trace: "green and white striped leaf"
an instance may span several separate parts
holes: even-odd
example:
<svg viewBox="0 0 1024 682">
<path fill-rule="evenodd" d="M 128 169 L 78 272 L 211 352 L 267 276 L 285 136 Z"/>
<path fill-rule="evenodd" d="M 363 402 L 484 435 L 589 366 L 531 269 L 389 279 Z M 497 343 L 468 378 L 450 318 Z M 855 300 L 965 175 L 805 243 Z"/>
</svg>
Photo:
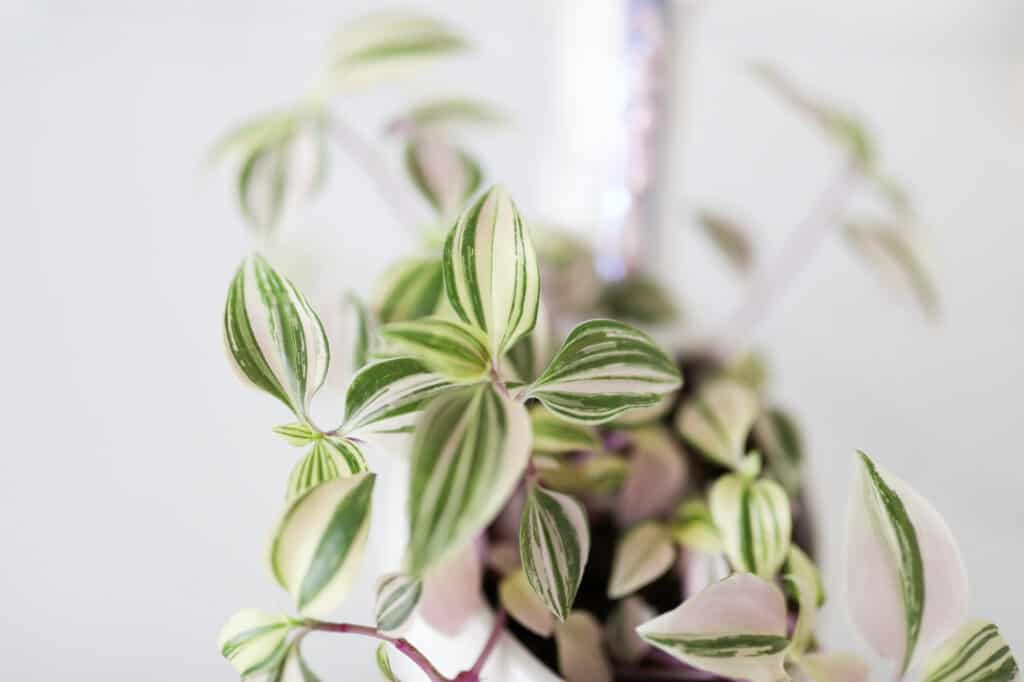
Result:
<svg viewBox="0 0 1024 682">
<path fill-rule="evenodd" d="M 590 320 L 579 325 L 571 331 L 565 342 L 543 373 L 529 388 L 528 395 L 538 399 L 551 411 L 567 419 L 590 423 L 601 423 L 612 419 L 630 409 L 653 406 L 665 394 L 680 387 L 682 380 L 675 363 L 659 349 L 648 335 L 628 325 L 612 320 Z"/>
<path fill-rule="evenodd" d="M 631 430 L 628 434 L 632 445 L 630 457 L 630 472 L 616 500 L 615 516 L 620 527 L 626 527 L 644 519 L 657 517 L 670 510 L 678 499 L 680 490 L 684 489 L 688 473 L 684 454 L 669 430 L 661 425 L 650 425 Z"/>
<path fill-rule="evenodd" d="M 520 339 L 534 328 L 539 304 L 540 282 L 536 255 L 527 230 L 515 205 L 504 189 L 494 186 L 462 214 L 446 241 L 443 261 L 445 286 L 448 299 L 456 315 L 463 321 L 482 331 L 488 337 L 491 357 L 500 357 Z"/>
<path fill-rule="evenodd" d="M 847 224 L 845 232 L 848 243 L 878 274 L 884 281 L 898 292 L 909 297 L 928 318 L 936 320 L 940 311 L 939 294 L 931 275 L 914 244 L 905 230 L 893 225 L 877 221 L 864 221 Z"/>
<path fill-rule="evenodd" d="M 739 573 L 712 585 L 687 600 L 677 608 L 640 626 L 637 631 L 648 642 L 678 659 L 701 670 L 730 679 L 740 679 L 752 682 L 777 682 L 788 679 L 784 669 L 784 653 L 789 643 L 786 636 L 786 604 L 781 591 L 774 585 L 749 574 Z"/>
<path fill-rule="evenodd" d="M 387 650 L 387 643 L 383 642 L 376 649 L 375 659 L 380 673 L 386 682 L 398 682 L 398 679 L 393 672 Z"/>
<path fill-rule="evenodd" d="M 718 479 L 709 491 L 709 505 L 712 517 L 721 535 L 725 551 L 734 569 L 755 574 L 764 579 L 772 579 L 786 560 L 790 545 L 792 523 L 789 498 L 780 485 L 770 480 L 752 481 L 740 474 L 727 474 Z"/>
<path fill-rule="evenodd" d="M 457 148 L 440 135 L 421 133 L 410 140 L 405 147 L 405 168 L 415 186 L 442 218 L 448 218 L 456 215 L 481 186 L 483 174 L 479 164 L 463 150 Z"/>
<path fill-rule="evenodd" d="M 676 554 L 670 533 L 664 526 L 654 522 L 646 522 L 633 527 L 620 540 L 616 549 L 608 591 L 608 596 L 613 599 L 623 598 L 635 592 L 658 578 L 670 568 L 675 560 Z"/>
<path fill-rule="evenodd" d="M 384 324 L 417 319 L 436 314 L 444 296 L 444 284 L 442 264 L 440 260 L 424 259 L 408 259 L 397 262 L 386 271 L 377 285 L 373 298 L 373 307 L 380 322 Z"/>
<path fill-rule="evenodd" d="M 795 544 L 791 544 L 786 562 L 783 568 L 783 573 L 792 575 L 807 576 L 815 586 L 814 600 L 813 604 L 817 607 L 823 606 L 827 599 L 823 578 L 820 571 L 808 555 Z M 795 592 L 790 594 L 797 600 L 798 596 Z"/>
<path fill-rule="evenodd" d="M 729 379 L 718 379 L 700 387 L 696 395 L 683 406 L 677 417 L 677 428 L 685 440 L 707 458 L 723 466 L 735 468 L 739 465 L 745 452 L 744 447 L 749 432 L 758 415 L 759 407 L 756 393 L 745 385 Z"/>
<path fill-rule="evenodd" d="M 291 594 L 299 611 L 308 617 L 324 617 L 336 608 L 346 597 L 361 561 L 369 526 L 371 499 L 376 475 L 370 473 L 362 473 L 351 477 L 334 479 L 309 490 L 289 504 L 274 533 L 269 552 L 271 570 L 278 583 Z"/>
<path fill-rule="evenodd" d="M 258 609 L 245 609 L 232 616 L 221 630 L 218 640 L 218 647 L 223 655 L 244 679 L 275 671 L 280 668 L 288 653 L 288 636 L 293 624 L 286 616 L 268 614 Z"/>
<path fill-rule="evenodd" d="M 673 517 L 671 525 L 671 530 L 674 540 L 682 546 L 710 554 L 716 554 L 723 551 L 722 539 L 718 529 L 712 518 L 710 510 L 706 502 L 700 499 L 686 501 L 680 504 Z"/>
<path fill-rule="evenodd" d="M 525 408 L 490 384 L 484 384 L 449 393 L 433 401 L 419 422 L 412 448 L 409 507 L 410 538 L 407 553 L 408 572 L 416 576 L 469 543 L 498 513 L 514 490 L 529 460 L 531 437 L 529 419 Z"/>
<path fill-rule="evenodd" d="M 378 582 L 376 591 L 375 612 L 376 625 L 381 630 L 387 632 L 395 632 L 405 624 L 416 609 L 422 594 L 422 581 L 418 578 L 400 573 L 394 573 L 382 577 Z"/>
<path fill-rule="evenodd" d="M 514 619 L 530 631 L 542 637 L 551 637 L 555 624 L 554 616 L 548 606 L 543 602 L 529 582 L 525 573 L 520 567 L 501 580 L 498 591 L 500 603 L 510 615 Z"/>
<path fill-rule="evenodd" d="M 953 536 L 941 517 L 930 504 L 903 482 L 878 468 L 866 455 L 860 452 L 860 462 L 849 509 L 847 537 L 847 554 L 854 562 L 847 570 L 846 596 L 851 620 L 879 656 L 896 663 L 903 672 L 908 669 L 916 651 L 927 651 L 951 634 L 966 618 L 968 590 L 966 572 Z"/>
<path fill-rule="evenodd" d="M 326 437 L 314 442 L 309 452 L 294 467 L 289 477 L 285 499 L 290 502 L 312 488 L 320 484 L 337 478 L 351 476 L 368 471 L 368 467 L 365 458 L 357 445 L 345 439 Z"/>
<path fill-rule="evenodd" d="M 849 652 L 831 651 L 805 654 L 798 661 L 800 671 L 813 682 L 868 682 L 870 675 L 870 668 L 862 658 Z"/>
<path fill-rule="evenodd" d="M 392 132 L 414 132 L 426 129 L 459 124 L 491 125 L 504 123 L 507 117 L 489 102 L 467 97 L 443 97 L 422 102 L 416 105 L 400 116 L 396 117 L 386 128 Z"/>
<path fill-rule="evenodd" d="M 939 647 L 931 653 L 925 663 L 921 678 L 923 682 L 1012 682 L 1019 679 L 1020 671 L 1007 643 L 995 625 L 986 621 L 973 621 L 965 624 Z"/>
<path fill-rule="evenodd" d="M 288 206 L 300 198 L 314 193 L 322 186 L 327 167 L 327 147 L 325 135 L 325 121 L 321 111 L 312 106 L 257 117 L 228 132 L 215 143 L 209 156 L 212 163 L 228 160 L 235 164 L 237 194 L 242 213 L 254 229 L 265 232 L 273 229 L 280 221 Z"/>
<path fill-rule="evenodd" d="M 523 569 L 532 588 L 550 610 L 560 621 L 564 621 L 570 613 L 589 556 L 590 538 L 586 515 L 580 503 L 567 495 L 549 491 L 535 485 L 530 488 L 523 510 L 519 533 L 519 543 Z"/>
<path fill-rule="evenodd" d="M 342 427 L 337 430 L 338 435 L 363 438 L 376 434 L 411 433 L 420 412 L 429 400 L 452 386 L 451 382 L 431 371 L 419 361 L 412 358 L 392 358 L 379 361 L 366 366 L 354 376 L 346 394 L 346 417 Z"/>
<path fill-rule="evenodd" d="M 321 435 L 315 428 L 308 424 L 299 422 L 274 427 L 273 431 L 284 438 L 289 444 L 295 447 L 302 447 L 319 439 Z"/>
<path fill-rule="evenodd" d="M 224 315 L 225 339 L 228 351 L 241 375 L 254 385 L 282 401 L 301 419 L 305 420 L 310 400 L 325 380 L 330 360 L 329 344 L 320 320 L 303 295 L 285 278 L 278 274 L 262 256 L 255 253 L 244 260 L 235 275 L 229 289 Z"/>
<path fill-rule="evenodd" d="M 602 630 L 600 624 L 588 611 L 574 611 L 565 621 L 555 625 L 555 634 L 559 671 L 566 682 L 613 682 L 613 672 L 602 646 Z"/>
<path fill-rule="evenodd" d="M 789 590 L 796 594 L 799 609 L 797 622 L 790 638 L 790 645 L 787 653 L 790 657 L 798 659 L 812 646 L 817 620 L 817 602 L 818 587 L 814 575 L 788 573 L 782 576 L 784 583 Z"/>
<path fill-rule="evenodd" d="M 541 406 L 537 406 L 530 410 L 530 417 L 533 436 L 533 448 L 535 452 L 559 454 L 583 451 L 594 451 L 601 449 L 601 441 L 595 430 L 589 426 L 565 420 L 553 414 Z"/>
<path fill-rule="evenodd" d="M 348 371 L 349 375 L 357 371 L 369 363 L 374 350 L 375 340 L 375 325 L 370 312 L 362 300 L 353 292 L 349 292 L 344 299 L 344 308 L 348 318 L 348 322 L 345 326 L 349 342 L 347 349 L 350 357 Z"/>
<path fill-rule="evenodd" d="M 486 338 L 475 329 L 461 322 L 432 317 L 412 321 L 391 323 L 381 328 L 380 335 L 385 344 L 384 352 L 388 354 L 410 356 L 420 361 L 431 370 L 454 381 L 470 382 L 482 379 L 486 376 L 491 366 Z"/>
<path fill-rule="evenodd" d="M 763 455 L 769 472 L 786 490 L 791 496 L 799 491 L 802 481 L 803 446 L 799 429 L 790 416 L 778 409 L 767 409 L 759 415 L 753 427 L 753 434 L 758 451 Z"/>
<path fill-rule="evenodd" d="M 698 222 L 708 238 L 732 268 L 741 273 L 748 273 L 753 265 L 754 255 L 753 246 L 749 237 L 749 230 L 742 227 L 733 220 L 719 213 L 707 210 L 701 210 L 698 215 Z"/>
<path fill-rule="evenodd" d="M 378 11 L 350 22 L 336 33 L 328 47 L 328 73 L 333 87 L 343 91 L 351 91 L 382 81 L 411 75 L 440 58 L 459 52 L 467 48 L 466 42 L 448 25 L 431 17 L 406 11 Z"/>
<path fill-rule="evenodd" d="M 533 330 L 523 337 L 508 350 L 500 369 L 502 376 L 506 376 L 506 382 L 510 384 L 514 382 L 527 384 L 535 380 L 550 360 L 554 352 L 555 341 L 551 327 L 551 319 L 542 300 L 539 306 L 536 322 Z"/>
<path fill-rule="evenodd" d="M 640 598 L 633 596 L 620 601 L 616 606 L 608 620 L 605 627 L 606 635 L 605 639 L 612 657 L 620 661 L 635 663 L 644 657 L 650 649 L 650 645 L 641 638 L 636 631 L 639 626 L 655 617 L 657 613 Z"/>
</svg>

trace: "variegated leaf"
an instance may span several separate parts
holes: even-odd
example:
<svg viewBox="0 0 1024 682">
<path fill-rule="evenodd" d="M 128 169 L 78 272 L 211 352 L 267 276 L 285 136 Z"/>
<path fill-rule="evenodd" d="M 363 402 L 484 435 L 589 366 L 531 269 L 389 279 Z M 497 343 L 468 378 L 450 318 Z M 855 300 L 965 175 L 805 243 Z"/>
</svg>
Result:
<svg viewBox="0 0 1024 682">
<path fill-rule="evenodd" d="M 655 617 L 657 613 L 639 597 L 633 596 L 620 601 L 616 606 L 606 624 L 606 640 L 610 653 L 615 659 L 630 663 L 634 663 L 643 658 L 650 649 L 650 645 L 641 638 L 636 631 L 639 626 Z"/>
<path fill-rule="evenodd" d="M 500 124 L 506 120 L 506 116 L 491 104 L 482 100 L 463 97 L 446 97 L 425 101 L 416 105 L 400 116 L 395 118 L 388 126 L 388 131 L 398 131 L 415 132 L 420 130 L 453 124 Z"/>
<path fill-rule="evenodd" d="M 783 576 L 784 585 L 796 595 L 799 610 L 797 621 L 790 637 L 790 644 L 787 654 L 792 657 L 798 659 L 811 647 L 817 622 L 817 602 L 818 587 L 815 575 L 807 574 L 788 573 Z"/>
<path fill-rule="evenodd" d="M 337 435 L 364 437 L 373 434 L 411 432 L 420 412 L 429 400 L 452 386 L 451 382 L 431 371 L 420 362 L 412 358 L 394 358 L 378 361 L 365 367 L 354 376 L 346 394 L 346 417 L 342 426 L 336 431 Z"/>
<path fill-rule="evenodd" d="M 712 518 L 710 510 L 706 502 L 700 499 L 686 501 L 680 504 L 673 517 L 671 529 L 674 540 L 682 546 L 711 554 L 723 552 L 722 537 Z"/>
<path fill-rule="evenodd" d="M 774 481 L 762 479 L 754 482 L 739 474 L 729 474 L 721 477 L 712 487 L 709 493 L 709 505 L 712 517 L 721 534 L 725 551 L 734 569 L 755 574 L 764 579 L 772 579 L 785 561 L 789 550 L 792 528 L 790 502 L 784 490 Z"/>
<path fill-rule="evenodd" d="M 371 500 L 375 477 L 371 472 L 349 477 L 334 479 L 309 490 L 289 504 L 274 533 L 269 552 L 271 570 L 278 583 L 291 594 L 300 612 L 311 617 L 322 617 L 334 610 L 347 595 L 362 558 L 365 541 L 369 526 Z"/>
<path fill-rule="evenodd" d="M 687 475 L 686 460 L 684 454 L 668 429 L 661 425 L 651 425 L 632 430 L 628 433 L 632 447 L 630 458 L 630 472 L 617 499 L 615 513 L 618 524 L 625 527 L 644 519 L 654 518 L 670 510 L 679 497 L 679 491 L 685 487 Z"/>
<path fill-rule="evenodd" d="M 442 218 L 448 218 L 457 214 L 480 187 L 483 175 L 479 164 L 464 151 L 455 147 L 440 135 L 421 133 L 407 143 L 405 151 L 405 167 L 415 186 Z"/>
<path fill-rule="evenodd" d="M 566 682 L 613 682 L 612 668 L 601 647 L 602 631 L 599 623 L 590 613 L 583 611 L 574 611 L 564 622 L 556 624 L 555 631 L 559 671 Z"/>
<path fill-rule="evenodd" d="M 1011 682 L 1019 679 L 1020 671 L 1007 643 L 995 625 L 986 621 L 973 621 L 965 624 L 928 656 L 921 676 L 922 682 Z"/>
<path fill-rule="evenodd" d="M 881 276 L 899 292 L 908 294 L 926 316 L 933 319 L 938 317 L 940 304 L 938 292 L 931 275 L 920 255 L 904 230 L 892 225 L 876 221 L 867 221 L 846 225 L 846 235 L 849 243 Z"/>
<path fill-rule="evenodd" d="M 540 598 L 528 580 L 524 571 L 520 567 L 502 579 L 498 591 L 499 599 L 502 606 L 515 620 L 532 632 L 542 637 L 550 637 L 554 629 L 555 621 L 552 612 Z"/>
<path fill-rule="evenodd" d="M 738 466 L 744 454 L 744 446 L 749 432 L 758 414 L 759 407 L 756 393 L 743 384 L 727 379 L 718 379 L 700 387 L 696 395 L 683 406 L 677 417 L 678 430 L 685 440 L 707 458 L 721 465 L 733 468 Z"/>
<path fill-rule="evenodd" d="M 295 447 L 302 447 L 320 438 L 321 434 L 315 428 L 308 424 L 299 422 L 274 427 L 273 431 L 284 438 L 289 444 Z"/>
<path fill-rule="evenodd" d="M 394 632 L 403 626 L 408 620 L 418 605 L 422 592 L 422 580 L 402 573 L 394 573 L 382 577 L 377 583 L 375 607 L 375 619 L 377 627 L 384 632 Z"/>
<path fill-rule="evenodd" d="M 539 303 L 540 281 L 536 257 L 528 232 L 514 203 L 502 188 L 494 186 L 462 214 L 446 241 L 443 262 L 446 293 L 455 314 L 463 321 L 484 332 L 488 339 L 492 357 L 500 357 L 520 339 L 534 329 Z"/>
<path fill-rule="evenodd" d="M 787 678 L 784 668 L 784 653 L 789 643 L 786 636 L 786 604 L 781 591 L 774 585 L 749 574 L 739 573 L 709 587 L 685 601 L 681 606 L 640 626 L 637 631 L 649 643 L 688 664 L 718 676 L 755 682 L 778 682 Z"/>
<path fill-rule="evenodd" d="M 332 87 L 349 91 L 387 79 L 408 75 L 439 58 L 464 50 L 468 44 L 448 25 L 431 17 L 406 11 L 378 11 L 350 22 L 337 32 L 329 45 L 328 70 Z"/>
<path fill-rule="evenodd" d="M 559 620 L 564 621 L 570 613 L 589 556 L 590 538 L 586 515 L 580 503 L 566 495 L 549 491 L 535 485 L 530 488 L 523 510 L 519 533 L 519 541 L 522 564 L 530 585 L 545 604 Z"/>
<path fill-rule="evenodd" d="M 408 572 L 421 576 L 425 570 L 467 543 L 490 522 L 507 501 L 525 470 L 529 458 L 531 438 L 529 420 L 525 408 L 489 383 L 447 394 L 433 401 L 419 422 L 412 449 L 409 507 L 410 538 L 407 553 Z"/>
<path fill-rule="evenodd" d="M 535 452 L 558 454 L 582 451 L 594 451 L 601 448 L 601 441 L 595 430 L 589 426 L 567 421 L 553 414 L 541 406 L 537 406 L 530 410 L 530 417 L 533 436 L 533 448 Z"/>
<path fill-rule="evenodd" d="M 366 460 L 358 446 L 349 440 L 329 437 L 325 437 L 315 441 L 306 456 L 296 464 L 289 477 L 285 499 L 290 502 L 315 486 L 330 480 L 354 475 L 368 471 Z"/>
<path fill-rule="evenodd" d="M 621 539 L 616 548 L 608 591 L 608 596 L 613 599 L 618 599 L 629 595 L 657 579 L 671 567 L 676 557 L 676 553 L 668 530 L 660 524 L 653 522 L 646 522 L 631 528 Z"/>
<path fill-rule="evenodd" d="M 860 465 L 851 500 L 848 518 L 847 556 L 856 557 L 856 562 L 847 572 L 847 599 L 851 620 L 879 656 L 897 663 L 902 672 L 908 669 L 916 651 L 926 651 L 948 636 L 965 620 L 967 603 L 967 577 L 958 549 L 950 531 L 933 507 L 902 481 L 882 471 L 864 454 L 860 453 Z"/>
<path fill-rule="evenodd" d="M 551 319 L 542 300 L 539 306 L 536 322 L 533 330 L 522 338 L 508 350 L 501 367 L 502 376 L 506 376 L 507 383 L 529 383 L 536 379 L 552 357 L 555 343 L 551 326 Z"/>
<path fill-rule="evenodd" d="M 799 429 L 790 416 L 778 409 L 767 409 L 759 415 L 753 427 L 753 435 L 758 450 L 764 457 L 769 473 L 792 495 L 800 490 L 802 475 L 803 447 Z"/>
<path fill-rule="evenodd" d="M 749 231 L 743 228 L 733 220 L 716 212 L 703 210 L 698 213 L 698 222 L 711 242 L 734 269 L 742 273 L 748 272 L 753 264 L 753 247 L 749 238 Z"/>
<path fill-rule="evenodd" d="M 474 328 L 461 322 L 432 317 L 412 321 L 391 323 L 381 329 L 380 334 L 385 344 L 384 352 L 388 354 L 410 356 L 419 360 L 431 370 L 454 381 L 469 382 L 484 378 L 491 366 L 486 338 Z"/>
<path fill-rule="evenodd" d="M 799 668 L 811 682 L 867 682 L 870 678 L 870 668 L 865 661 L 858 656 L 849 652 L 832 651 L 828 652 L 816 652 L 803 655 L 798 662 Z"/>
<path fill-rule="evenodd" d="M 288 635 L 294 624 L 287 617 L 269 614 L 257 609 L 245 609 L 232 616 L 221 630 L 218 640 L 218 647 L 221 653 L 239 673 L 242 677 L 246 678 L 279 669 L 288 653 Z"/>
<path fill-rule="evenodd" d="M 815 585 L 814 604 L 817 608 L 823 606 L 827 598 L 823 578 L 819 569 L 805 552 L 795 544 L 791 544 L 783 570 L 785 574 L 808 576 Z M 798 598 L 798 594 L 792 593 L 793 598 Z"/>
<path fill-rule="evenodd" d="M 539 454 L 533 458 L 541 481 L 547 487 L 569 494 L 604 494 L 612 492 L 620 488 L 630 472 L 630 465 L 623 457 L 611 454 L 600 454 L 577 461 Z"/>
<path fill-rule="evenodd" d="M 375 658 L 379 671 L 386 682 L 398 682 L 398 679 L 393 672 L 387 650 L 387 643 L 382 641 L 376 649 Z"/>
<path fill-rule="evenodd" d="M 321 321 L 302 294 L 285 278 L 278 274 L 262 256 L 254 254 L 244 260 L 235 275 L 229 289 L 224 315 L 225 342 L 235 366 L 248 381 L 282 401 L 299 417 L 305 420 L 311 398 L 325 381 L 330 359 L 330 349 Z"/>
<path fill-rule="evenodd" d="M 388 269 L 377 284 L 373 298 L 373 307 L 380 322 L 385 324 L 393 322 L 412 320 L 432 315 L 438 312 L 439 306 L 444 296 L 444 284 L 442 263 L 438 260 L 416 258 L 399 261 Z"/>
<path fill-rule="evenodd" d="M 551 411 L 567 419 L 591 423 L 605 422 L 630 409 L 653 406 L 665 394 L 678 388 L 682 381 L 676 364 L 659 349 L 648 335 L 628 325 L 612 320 L 589 320 L 573 329 L 557 354 L 542 374 L 529 388 L 528 395 L 538 399 Z"/>
</svg>

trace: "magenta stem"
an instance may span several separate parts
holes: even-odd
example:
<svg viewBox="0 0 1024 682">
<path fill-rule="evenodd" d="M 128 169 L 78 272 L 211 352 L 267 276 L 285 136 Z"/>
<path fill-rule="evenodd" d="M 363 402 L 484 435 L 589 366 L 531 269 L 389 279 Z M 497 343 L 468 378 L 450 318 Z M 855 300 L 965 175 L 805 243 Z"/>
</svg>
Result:
<svg viewBox="0 0 1024 682">
<path fill-rule="evenodd" d="M 499 641 L 507 620 L 507 616 L 506 611 L 502 608 L 496 614 L 490 635 L 472 668 L 470 669 L 468 679 L 477 682 L 481 671 Z"/>
<path fill-rule="evenodd" d="M 335 623 L 319 621 L 307 621 L 306 625 L 312 630 L 353 634 L 377 639 L 388 643 L 408 658 L 422 670 L 432 682 L 452 682 L 435 668 L 423 653 L 406 639 L 391 637 L 372 627 L 345 623 Z"/>
</svg>

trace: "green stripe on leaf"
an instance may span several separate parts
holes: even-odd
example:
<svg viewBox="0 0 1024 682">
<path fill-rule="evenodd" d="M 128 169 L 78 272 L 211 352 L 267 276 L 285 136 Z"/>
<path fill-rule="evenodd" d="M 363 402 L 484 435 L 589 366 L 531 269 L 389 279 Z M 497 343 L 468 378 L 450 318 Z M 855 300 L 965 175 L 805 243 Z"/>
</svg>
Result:
<svg viewBox="0 0 1024 682">
<path fill-rule="evenodd" d="M 437 318 L 426 318 L 419 320 L 387 324 L 381 329 L 380 334 L 385 343 L 384 352 L 390 354 L 412 356 L 437 373 L 456 381 L 472 381 L 482 378 L 490 369 L 490 358 L 487 346 L 487 339 L 474 329 L 464 323 Z"/>
</svg>

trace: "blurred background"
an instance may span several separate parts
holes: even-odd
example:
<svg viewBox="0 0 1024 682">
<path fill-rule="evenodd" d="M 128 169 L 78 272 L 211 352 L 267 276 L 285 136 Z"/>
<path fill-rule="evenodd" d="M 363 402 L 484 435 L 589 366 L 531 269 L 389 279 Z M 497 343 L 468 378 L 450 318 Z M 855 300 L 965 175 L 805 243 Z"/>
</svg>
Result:
<svg viewBox="0 0 1024 682">
<path fill-rule="evenodd" d="M 225 176 L 202 170 L 208 144 L 230 124 L 291 99 L 307 87 L 334 27 L 378 3 L 316 0 L 187 2 L 9 0 L 0 7 L 0 81 L 3 85 L 5 242 L 1 275 L 6 296 L 4 456 L 0 457 L 1 620 L 5 670 L 12 679 L 231 680 L 236 676 L 216 652 L 215 636 L 225 618 L 242 606 L 288 607 L 263 565 L 263 548 L 293 456 L 268 430 L 288 417 L 281 408 L 238 383 L 223 355 L 219 317 L 228 280 L 249 242 Z M 688 5 L 676 116 L 683 132 L 672 149 L 675 225 L 667 220 L 669 286 L 687 294 L 691 318 L 713 329 L 744 291 L 692 227 L 695 207 L 714 206 L 740 217 L 755 230 L 760 259 L 769 260 L 837 169 L 837 156 L 817 131 L 742 68 L 747 59 L 771 60 L 807 89 L 851 108 L 870 124 L 887 170 L 905 182 L 915 200 L 944 306 L 935 326 L 898 304 L 835 235 L 801 273 L 757 335 L 770 360 L 776 396 L 800 417 L 807 435 L 828 582 L 841 597 L 841 539 L 854 449 L 864 449 L 934 502 L 958 537 L 972 581 L 972 615 L 997 621 L 1013 649 L 1024 652 L 1024 609 L 1019 576 L 1024 554 L 1024 453 L 1020 451 L 1024 376 L 1024 216 L 1024 5 L 1018 0 L 865 0 L 855 3 L 785 0 L 771 3 L 708 0 Z M 477 53 L 417 84 L 344 103 L 344 116 L 371 136 L 411 93 L 473 91 L 508 110 L 515 125 L 473 141 L 490 176 L 504 182 L 528 214 L 586 225 L 585 178 L 601 133 L 584 114 L 603 111 L 601 80 L 582 58 L 600 46 L 585 23 L 607 3 L 535 0 L 507 3 L 454 1 L 405 3 L 448 19 L 473 40 Z M 384 265 L 413 248 L 359 170 L 336 155 L 329 191 L 289 228 L 279 255 L 321 309 L 333 309 L 343 289 L 365 290 Z M 338 638 L 316 642 L 318 669 L 329 679 L 374 679 L 371 643 Z M 370 586 L 402 540 L 376 518 L 370 564 L 342 618 L 370 618 Z M 828 645 L 860 648 L 845 622 L 841 599 L 832 599 L 826 616 Z M 376 506 L 400 515 L 401 491 L 383 488 Z M 381 141 L 383 154 L 398 167 L 398 150 Z"/>
</svg>

